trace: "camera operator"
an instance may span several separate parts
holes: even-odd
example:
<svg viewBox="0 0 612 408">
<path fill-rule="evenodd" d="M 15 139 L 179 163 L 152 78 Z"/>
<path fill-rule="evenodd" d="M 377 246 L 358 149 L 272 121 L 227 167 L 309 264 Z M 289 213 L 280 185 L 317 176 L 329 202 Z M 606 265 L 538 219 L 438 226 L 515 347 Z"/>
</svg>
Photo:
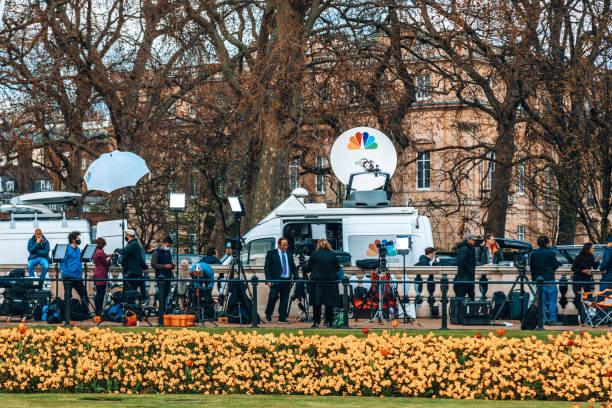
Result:
<svg viewBox="0 0 612 408">
<path fill-rule="evenodd" d="M 554 251 L 547 246 L 551 242 L 547 236 L 540 236 L 537 241 L 538 249 L 531 252 L 530 259 L 530 270 L 534 281 L 541 277 L 546 281 L 555 281 L 555 270 L 561 265 L 557 260 Z M 558 326 L 564 323 L 557 321 L 557 301 L 558 291 L 557 286 L 553 283 L 545 283 L 542 289 L 544 305 L 543 306 L 544 312 L 548 307 L 548 317 L 547 321 L 549 325 Z"/>
<path fill-rule="evenodd" d="M 159 297 L 158 301 L 161 306 L 161 301 L 166 302 L 170 294 L 171 281 L 173 278 L 172 270 L 177 266 L 172 261 L 172 253 L 171 249 L 173 242 L 170 237 L 165 237 L 162 241 L 161 246 L 156 249 L 152 254 L 151 265 L 154 270 L 158 288 L 158 293 Z M 165 298 L 161 300 L 162 285 L 165 294 Z"/>
<path fill-rule="evenodd" d="M 474 247 L 476 238 L 474 234 L 470 233 L 466 235 L 465 240 L 457 245 L 458 252 L 457 257 L 457 273 L 455 281 L 475 281 L 475 273 L 476 259 Z M 468 297 L 473 301 L 475 297 L 475 283 L 454 283 L 454 291 L 456 297 Z"/>
<path fill-rule="evenodd" d="M 110 255 L 105 254 L 104 249 L 106 242 L 102 237 L 96 239 L 96 246 L 97 246 L 92 259 L 95 266 L 93 277 L 96 290 L 95 297 L 95 316 L 101 316 L 104 299 L 106 292 L 109 274 L 109 269 L 111 264 Z"/>
<path fill-rule="evenodd" d="M 148 269 L 145 260 L 144 262 L 143 250 L 135 236 L 136 234 L 133 229 L 127 229 L 125 233 L 125 240 L 128 242 L 124 249 L 121 263 L 123 268 L 123 274 L 125 279 L 129 279 L 124 282 L 124 286 L 126 290 L 134 290 L 139 289 L 140 291 L 142 303 L 147 304 L 149 299 L 148 299 L 143 278 L 143 270 Z"/>
<path fill-rule="evenodd" d="M 325 304 L 325 326 L 332 328 L 333 320 L 333 308 L 337 302 L 339 294 L 338 285 L 335 281 L 340 267 L 338 260 L 331 247 L 328 241 L 324 239 L 320 239 L 315 250 L 304 267 L 304 271 L 311 272 L 310 302 L 313 308 L 313 323 L 312 328 L 318 328 L 321 320 L 321 307 Z"/>
<path fill-rule="evenodd" d="M 68 236 L 69 245 L 67 249 L 63 262 L 61 264 L 62 279 L 65 281 L 70 280 L 72 284 L 72 288 L 77 292 L 85 309 L 89 314 L 89 309 L 87 299 L 87 293 L 82 277 L 81 249 L 78 247 L 81 243 L 79 231 L 73 231 Z"/>
<path fill-rule="evenodd" d="M 285 237 L 281 237 L 278 241 L 278 248 L 268 251 L 266 256 L 264 268 L 265 276 L 266 280 L 279 280 L 282 282 L 267 282 L 266 284 L 270 287 L 270 291 L 267 305 L 265 310 L 266 320 L 270 323 L 277 300 L 280 298 L 278 313 L 279 313 L 279 322 L 287 322 L 287 310 L 291 285 L 289 281 L 293 276 L 294 280 L 299 278 L 296 265 L 295 265 L 292 253 L 288 249 L 288 241 Z"/>
</svg>

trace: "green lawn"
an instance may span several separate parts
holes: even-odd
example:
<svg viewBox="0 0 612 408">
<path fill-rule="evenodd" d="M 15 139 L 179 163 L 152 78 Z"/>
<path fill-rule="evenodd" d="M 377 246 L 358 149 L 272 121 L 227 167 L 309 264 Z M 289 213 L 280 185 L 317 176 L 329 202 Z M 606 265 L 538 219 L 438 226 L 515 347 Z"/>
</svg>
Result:
<svg viewBox="0 0 612 408">
<path fill-rule="evenodd" d="M 249 408 L 266 407 L 294 407 L 298 408 L 315 407 L 350 406 L 354 408 L 396 407 L 492 407 L 498 408 L 527 407 L 571 407 L 575 403 L 567 402 L 529 401 L 473 401 L 440 399 L 353 397 L 316 397 L 294 396 L 255 396 L 237 395 L 215 396 L 187 395 L 134 395 L 68 394 L 0 394 L 3 407 L 21 407 L 25 408 L 44 407 L 120 407 L 155 407 L 170 404 L 173 408 L 186 407 L 244 407 Z M 582 408 L 589 405 L 599 406 L 599 404 L 580 403 Z"/>
<path fill-rule="evenodd" d="M 297 335 L 301 331 L 304 335 L 341 336 L 353 335 L 357 337 L 366 337 L 362 328 L 348 329 L 308 329 L 262 328 L 254 329 L 246 328 L 195 327 L 188 330 L 206 331 L 210 333 L 221 333 L 234 331 L 239 332 L 250 332 L 254 330 L 261 334 L 271 333 L 277 335 L 282 333 L 287 334 L 292 333 Z M 370 329 L 370 333 L 381 333 L 385 330 L 391 333 L 398 333 L 410 336 L 426 335 L 431 332 L 437 336 L 450 337 L 473 337 L 477 332 L 484 336 L 489 332 L 495 332 L 495 326 L 487 330 L 462 329 L 454 330 L 415 330 Z M 534 336 L 540 339 L 546 340 L 548 335 L 558 335 L 561 331 L 536 331 L 507 330 L 504 335 L 510 338 L 522 338 Z M 139 332 L 146 331 L 153 332 L 159 328 L 155 327 L 120 327 L 114 326 L 109 329 L 120 332 Z M 29 328 L 36 329 L 54 329 L 58 326 L 36 326 L 28 325 Z M 598 336 L 605 335 L 606 331 L 588 331 L 593 336 Z M 180 330 L 183 328 L 165 328 L 162 330 Z M 81 329 L 87 330 L 90 327 L 81 327 Z"/>
</svg>

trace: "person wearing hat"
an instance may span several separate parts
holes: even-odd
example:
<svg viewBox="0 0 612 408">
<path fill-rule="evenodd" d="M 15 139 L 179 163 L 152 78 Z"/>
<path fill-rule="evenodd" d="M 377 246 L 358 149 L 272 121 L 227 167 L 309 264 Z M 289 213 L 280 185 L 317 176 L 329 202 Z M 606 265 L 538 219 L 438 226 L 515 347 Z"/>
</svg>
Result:
<svg viewBox="0 0 612 408">
<path fill-rule="evenodd" d="M 145 260 L 144 262 L 143 250 L 140 244 L 136 238 L 136 232 L 132 229 L 127 229 L 125 232 L 125 240 L 128 242 L 123 251 L 122 264 L 124 278 L 129 279 L 124 282 L 125 290 L 134 290 L 139 289 L 143 303 L 147 303 L 148 299 L 143 278 L 143 270 L 148 269 Z"/>
<path fill-rule="evenodd" d="M 158 288 L 158 300 L 161 304 L 162 301 L 166 302 L 170 294 L 171 281 L 174 277 L 172 271 L 176 266 L 172 261 L 172 246 L 173 240 L 169 237 L 165 237 L 162 241 L 161 246 L 156 249 L 152 254 L 151 262 L 151 266 L 154 270 Z M 161 298 L 162 288 L 164 295 L 164 299 Z"/>
<path fill-rule="evenodd" d="M 466 236 L 464 241 L 460 242 L 457 246 L 457 272 L 455 281 L 475 281 L 475 269 L 476 263 L 475 248 L 476 236 L 470 232 Z M 454 291 L 456 297 L 467 297 L 474 301 L 475 295 L 475 283 L 454 283 Z"/>
<path fill-rule="evenodd" d="M 602 274 L 600 286 L 600 291 L 611 288 L 612 286 L 612 235 L 607 238 L 606 245 L 606 249 L 602 257 L 602 260 L 600 266 L 600 270 Z"/>
</svg>

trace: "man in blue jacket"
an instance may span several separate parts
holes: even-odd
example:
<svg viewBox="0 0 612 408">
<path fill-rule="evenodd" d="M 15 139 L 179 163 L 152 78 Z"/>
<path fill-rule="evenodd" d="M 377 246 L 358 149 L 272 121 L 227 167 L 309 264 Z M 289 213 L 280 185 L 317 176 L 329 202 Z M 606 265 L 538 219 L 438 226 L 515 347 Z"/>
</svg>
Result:
<svg viewBox="0 0 612 408">
<path fill-rule="evenodd" d="M 612 287 L 612 236 L 608 236 L 606 243 L 606 249 L 603 255 L 600 266 L 600 270 L 602 273 L 602 275 L 600 287 L 600 291 L 607 289 Z"/>
<path fill-rule="evenodd" d="M 76 291 L 80 298 L 82 303 L 87 311 L 89 312 L 87 292 L 83 281 L 81 257 L 81 250 L 79 246 L 81 243 L 79 231 L 73 231 L 68 236 L 69 245 L 66 251 L 66 254 L 61 265 L 62 279 L 65 281 L 70 281 L 72 284 L 72 288 Z"/>
<path fill-rule="evenodd" d="M 49 267 L 49 256 L 50 246 L 48 241 L 42 233 L 41 229 L 37 228 L 34 234 L 30 239 L 28 243 L 28 250 L 29 254 L 28 259 L 28 271 L 30 277 L 35 277 L 35 273 L 34 269 L 36 265 L 40 264 L 42 268 L 41 277 L 40 275 L 41 282 L 43 282 L 47 274 Z"/>
</svg>

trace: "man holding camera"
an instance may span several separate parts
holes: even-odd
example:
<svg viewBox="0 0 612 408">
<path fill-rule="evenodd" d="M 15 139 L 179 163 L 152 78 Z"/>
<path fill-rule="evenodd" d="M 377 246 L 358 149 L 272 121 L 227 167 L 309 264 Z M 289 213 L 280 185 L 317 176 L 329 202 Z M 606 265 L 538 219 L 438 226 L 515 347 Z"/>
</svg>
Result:
<svg viewBox="0 0 612 408">
<path fill-rule="evenodd" d="M 281 282 L 269 282 L 265 283 L 270 287 L 270 292 L 265 312 L 267 322 L 271 321 L 275 306 L 280 296 L 279 312 L 279 322 L 288 322 L 287 317 L 287 309 L 291 287 L 290 278 L 298 279 L 298 275 L 297 268 L 294 262 L 292 253 L 288 249 L 288 241 L 285 237 L 281 237 L 278 241 L 278 248 L 268 251 L 266 256 L 264 268 L 265 276 L 266 280 L 277 280 Z"/>
<path fill-rule="evenodd" d="M 122 264 L 124 277 L 127 279 L 124 283 L 126 290 L 133 290 L 140 289 L 141 299 L 144 304 L 148 303 L 148 294 L 146 293 L 145 284 L 143 278 L 143 270 L 147 269 L 147 266 L 144 260 L 142 248 L 135 236 L 136 234 L 133 229 L 127 229 L 125 233 L 125 240 L 128 242 L 123 251 Z"/>
<path fill-rule="evenodd" d="M 166 302 L 170 294 L 171 281 L 174 277 L 172 271 L 176 266 L 172 261 L 172 251 L 171 251 L 173 240 L 169 237 L 165 237 L 162 242 L 161 246 L 152 253 L 151 264 L 152 268 L 154 269 L 159 293 L 159 299 L 158 299 L 160 306 L 162 301 Z M 162 289 L 164 294 L 164 299 L 161 298 Z"/>
</svg>

